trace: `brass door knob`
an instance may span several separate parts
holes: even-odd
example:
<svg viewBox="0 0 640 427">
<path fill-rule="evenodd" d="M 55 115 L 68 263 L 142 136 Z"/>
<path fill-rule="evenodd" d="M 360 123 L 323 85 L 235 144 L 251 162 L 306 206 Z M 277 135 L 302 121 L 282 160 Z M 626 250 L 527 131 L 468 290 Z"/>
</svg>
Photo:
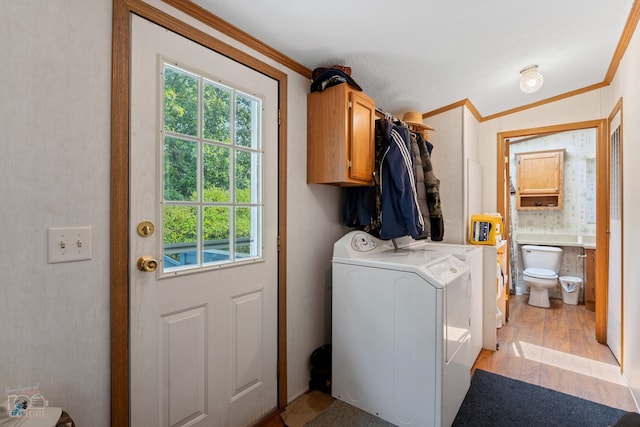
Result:
<svg viewBox="0 0 640 427">
<path fill-rule="evenodd" d="M 143 256 L 138 259 L 137 266 L 140 271 L 147 272 L 152 272 L 156 270 L 158 266 L 158 261 L 156 260 L 151 256 Z"/>
</svg>

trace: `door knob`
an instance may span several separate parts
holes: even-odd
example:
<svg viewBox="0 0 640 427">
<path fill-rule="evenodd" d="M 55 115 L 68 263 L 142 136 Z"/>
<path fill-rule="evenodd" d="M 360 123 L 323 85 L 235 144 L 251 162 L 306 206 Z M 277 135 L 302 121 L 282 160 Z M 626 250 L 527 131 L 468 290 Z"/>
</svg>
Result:
<svg viewBox="0 0 640 427">
<path fill-rule="evenodd" d="M 151 256 L 143 256 L 138 259 L 137 266 L 140 271 L 147 272 L 152 272 L 156 270 L 158 266 L 158 262 Z"/>
<path fill-rule="evenodd" d="M 155 228 L 154 224 L 150 221 L 144 221 L 140 223 L 139 223 L 137 227 L 137 231 L 139 235 L 143 237 L 147 237 L 151 236 L 154 232 Z"/>
</svg>

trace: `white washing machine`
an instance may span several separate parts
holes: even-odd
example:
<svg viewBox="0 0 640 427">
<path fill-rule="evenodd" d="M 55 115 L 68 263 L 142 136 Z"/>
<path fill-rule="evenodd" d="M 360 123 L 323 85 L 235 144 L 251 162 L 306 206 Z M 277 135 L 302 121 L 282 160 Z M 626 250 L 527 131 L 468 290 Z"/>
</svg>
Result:
<svg viewBox="0 0 640 427">
<path fill-rule="evenodd" d="M 469 361 L 471 278 L 469 265 L 449 253 L 410 243 L 413 239 L 396 239 L 398 249 L 389 241 L 382 241 L 364 232 L 355 231 L 349 233 L 335 243 L 333 256 L 332 327 L 332 396 L 399 426 L 450 426 L 468 390 L 471 366 Z"/>
</svg>

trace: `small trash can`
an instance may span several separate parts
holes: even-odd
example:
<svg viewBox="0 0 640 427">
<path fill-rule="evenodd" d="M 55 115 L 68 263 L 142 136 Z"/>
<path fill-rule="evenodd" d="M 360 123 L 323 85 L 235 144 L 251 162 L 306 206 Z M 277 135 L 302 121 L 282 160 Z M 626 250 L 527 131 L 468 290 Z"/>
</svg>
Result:
<svg viewBox="0 0 640 427">
<path fill-rule="evenodd" d="M 577 306 L 578 302 L 582 281 L 582 279 L 578 277 L 568 276 L 562 276 L 559 278 L 561 285 L 563 303 Z"/>
</svg>

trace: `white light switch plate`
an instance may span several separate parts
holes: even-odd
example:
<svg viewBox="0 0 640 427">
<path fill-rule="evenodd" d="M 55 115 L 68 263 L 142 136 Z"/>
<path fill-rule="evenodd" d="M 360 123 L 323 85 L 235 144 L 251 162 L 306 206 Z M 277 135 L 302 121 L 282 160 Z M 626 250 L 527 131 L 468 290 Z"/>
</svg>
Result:
<svg viewBox="0 0 640 427">
<path fill-rule="evenodd" d="M 57 263 L 84 260 L 88 260 L 92 258 L 92 227 L 88 226 L 82 227 L 53 227 L 48 229 L 48 263 Z"/>
</svg>

